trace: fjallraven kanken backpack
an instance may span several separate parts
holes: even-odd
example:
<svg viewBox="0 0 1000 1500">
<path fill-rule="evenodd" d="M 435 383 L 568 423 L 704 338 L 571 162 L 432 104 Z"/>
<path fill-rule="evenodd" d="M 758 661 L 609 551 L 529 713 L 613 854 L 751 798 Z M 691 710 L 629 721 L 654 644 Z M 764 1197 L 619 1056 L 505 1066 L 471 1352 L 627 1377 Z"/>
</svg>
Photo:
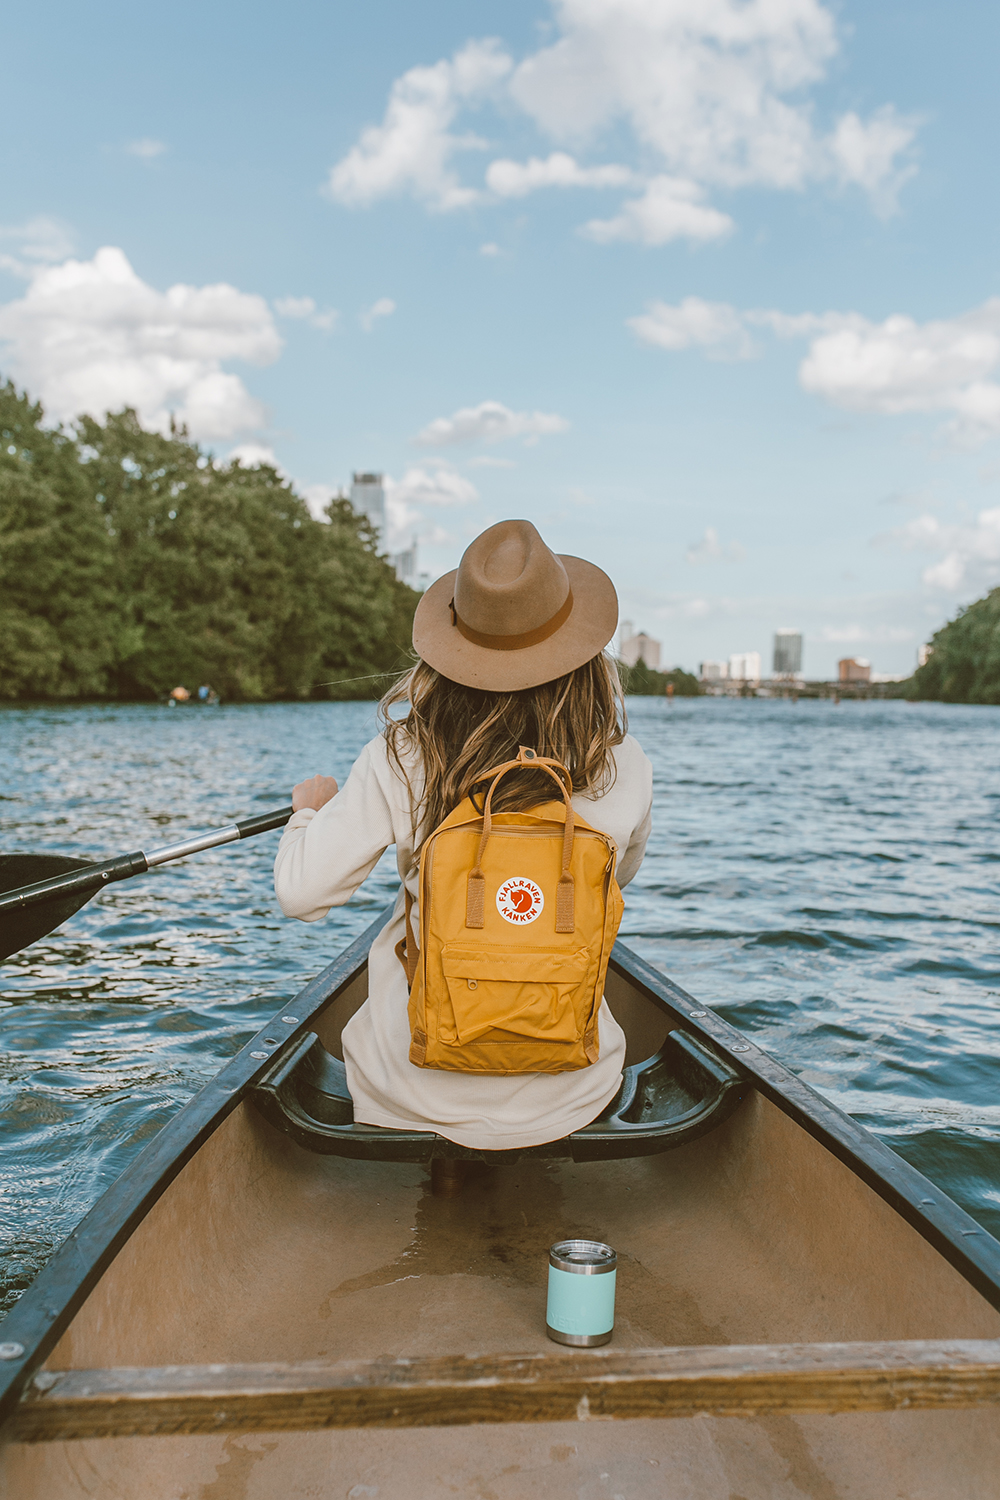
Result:
<svg viewBox="0 0 1000 1500">
<path fill-rule="evenodd" d="M 494 768 L 481 779 L 491 781 L 481 813 L 468 797 L 425 840 L 419 872 L 419 950 L 411 926 L 412 897 L 406 894 L 406 936 L 396 948 L 409 980 L 410 1060 L 418 1066 L 451 1071 L 494 1074 L 553 1073 L 579 1069 L 598 1060 L 598 1017 L 610 953 L 624 908 L 615 876 L 615 842 L 573 813 L 570 774 L 561 763 L 522 746 L 517 758 Z M 519 812 L 491 813 L 493 794 L 503 776 L 538 767 L 548 772 L 562 797 Z"/>
</svg>

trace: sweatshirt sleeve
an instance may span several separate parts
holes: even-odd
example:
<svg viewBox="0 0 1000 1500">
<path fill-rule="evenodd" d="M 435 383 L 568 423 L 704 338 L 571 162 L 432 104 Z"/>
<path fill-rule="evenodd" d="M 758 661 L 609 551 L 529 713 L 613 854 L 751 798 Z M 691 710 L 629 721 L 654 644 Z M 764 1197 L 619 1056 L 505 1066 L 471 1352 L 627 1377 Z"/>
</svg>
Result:
<svg viewBox="0 0 1000 1500">
<path fill-rule="evenodd" d="M 391 807 L 373 762 L 371 743 L 360 754 L 345 783 L 333 799 L 318 811 L 307 809 L 294 813 L 280 841 L 274 868 L 275 892 L 284 915 L 310 922 L 324 917 L 332 907 L 345 904 L 366 878 L 388 846 L 395 841 Z"/>
<path fill-rule="evenodd" d="M 638 872 L 643 860 L 646 846 L 652 828 L 652 804 L 653 800 L 652 767 L 647 756 L 636 743 L 638 765 L 632 770 L 640 793 L 640 805 L 645 807 L 644 815 L 634 828 L 625 851 L 619 861 L 616 878 L 620 888 L 624 888 Z"/>
<path fill-rule="evenodd" d="M 652 824 L 652 808 L 651 803 L 643 819 L 633 832 L 626 850 L 619 862 L 616 877 L 620 889 L 625 887 L 636 875 L 641 865 Z"/>
</svg>

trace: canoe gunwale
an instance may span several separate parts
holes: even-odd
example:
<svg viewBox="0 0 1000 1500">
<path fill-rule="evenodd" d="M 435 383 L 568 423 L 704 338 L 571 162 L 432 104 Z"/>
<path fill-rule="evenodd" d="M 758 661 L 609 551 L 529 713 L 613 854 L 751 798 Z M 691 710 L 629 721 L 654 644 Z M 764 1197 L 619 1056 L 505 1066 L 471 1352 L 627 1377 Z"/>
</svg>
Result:
<svg viewBox="0 0 1000 1500">
<path fill-rule="evenodd" d="M 123 1245 L 190 1159 L 275 1063 L 277 1053 L 299 1043 L 321 1013 L 356 980 L 366 963 L 371 944 L 393 914 L 388 906 L 346 950 L 268 1020 L 208 1084 L 189 1100 L 137 1156 L 76 1227 L 2 1323 L 2 1342 L 22 1345 L 25 1353 L 0 1363 L 0 1425 L 18 1410 L 28 1384 Z M 994 1308 L 1000 1309 L 1000 1244 L 924 1176 L 733 1027 L 623 945 L 616 942 L 609 967 L 669 1018 L 721 1053 L 749 1083 L 853 1171 L 936 1249 Z M 989 1400 L 1000 1399 L 999 1379 Z"/>
<path fill-rule="evenodd" d="M 284 1003 L 226 1065 L 172 1117 L 94 1204 L 0 1324 L 0 1341 L 23 1346 L 23 1355 L 0 1362 L 0 1426 L 9 1418 L 33 1372 L 43 1363 L 115 1256 L 179 1173 L 273 1063 L 276 1052 L 304 1036 L 320 1013 L 353 983 L 365 965 L 372 943 L 391 916 L 392 907 L 385 907 L 370 926 L 292 1000 Z M 283 1023 L 282 1016 L 295 1016 L 296 1025 Z"/>
<path fill-rule="evenodd" d="M 195 1434 L 368 1428 L 435 1427 L 489 1423 L 758 1416 L 770 1412 L 809 1414 L 971 1408 L 1000 1402 L 1000 1340 L 910 1341 L 851 1343 L 679 1347 L 621 1351 L 599 1350 L 558 1354 L 392 1358 L 275 1364 L 47 1371 L 37 1376 L 9 1426 L 10 1439 L 26 1443 Z"/>
</svg>

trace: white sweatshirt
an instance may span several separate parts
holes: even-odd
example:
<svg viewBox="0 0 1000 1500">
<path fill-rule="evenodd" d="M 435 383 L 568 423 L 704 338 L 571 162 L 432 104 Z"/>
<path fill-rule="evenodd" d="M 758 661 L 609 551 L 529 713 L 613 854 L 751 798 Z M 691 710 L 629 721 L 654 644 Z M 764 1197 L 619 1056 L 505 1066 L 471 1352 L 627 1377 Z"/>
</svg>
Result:
<svg viewBox="0 0 1000 1500">
<path fill-rule="evenodd" d="M 560 1074 L 492 1075 L 455 1073 L 416 1067 L 410 1061 L 406 977 L 393 949 L 403 934 L 403 893 L 401 888 L 392 918 L 372 944 L 369 961 L 369 998 L 344 1029 L 342 1043 L 356 1121 L 396 1129 L 432 1130 L 465 1147 L 490 1150 L 515 1149 L 563 1138 L 598 1115 L 620 1087 L 626 1038 L 605 1001 L 599 1013 L 600 1060 L 587 1068 Z M 284 915 L 314 922 L 350 899 L 390 844 L 396 844 L 398 871 L 415 898 L 417 889 L 410 793 L 380 734 L 363 749 L 340 792 L 318 812 L 307 808 L 293 815 L 282 837 L 275 862 L 275 890 Z M 641 865 L 651 821 L 652 769 L 641 747 L 630 735 L 614 753 L 617 777 L 603 797 L 574 796 L 573 805 L 590 824 L 614 838 L 618 851 L 617 879 L 624 887 Z M 406 767 L 417 796 L 422 788 L 422 768 L 417 757 Z"/>
</svg>

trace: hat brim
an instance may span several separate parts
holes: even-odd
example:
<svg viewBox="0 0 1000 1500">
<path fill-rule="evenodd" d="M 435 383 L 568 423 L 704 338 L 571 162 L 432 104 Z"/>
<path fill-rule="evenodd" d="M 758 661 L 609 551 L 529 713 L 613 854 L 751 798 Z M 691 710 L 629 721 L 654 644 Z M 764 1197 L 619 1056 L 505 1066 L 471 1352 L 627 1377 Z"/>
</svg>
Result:
<svg viewBox="0 0 1000 1500">
<path fill-rule="evenodd" d="M 552 636 L 536 645 L 514 650 L 497 650 L 470 642 L 453 623 L 449 606 L 454 596 L 457 569 L 443 576 L 425 591 L 416 609 L 413 627 L 413 646 L 423 661 L 451 680 L 465 686 L 489 691 L 508 692 L 534 687 L 572 671 L 597 655 L 611 641 L 618 624 L 618 599 L 612 580 L 597 566 L 585 560 L 560 554 L 573 593 L 573 606 L 568 617 Z"/>
</svg>

